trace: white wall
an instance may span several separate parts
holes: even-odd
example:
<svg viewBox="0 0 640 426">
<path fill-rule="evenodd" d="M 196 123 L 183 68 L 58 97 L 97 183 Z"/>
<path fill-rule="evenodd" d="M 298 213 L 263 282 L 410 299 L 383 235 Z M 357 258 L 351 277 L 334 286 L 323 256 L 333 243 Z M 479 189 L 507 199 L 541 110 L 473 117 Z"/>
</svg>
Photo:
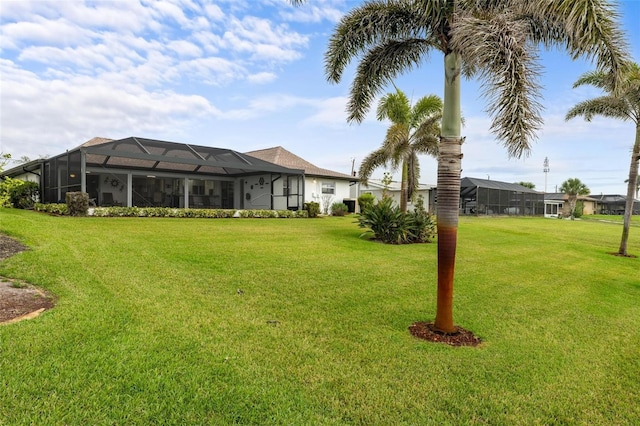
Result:
<svg viewBox="0 0 640 426">
<path fill-rule="evenodd" d="M 25 174 L 18 175 L 14 177 L 14 179 L 18 179 L 24 181 L 28 181 L 33 182 L 40 183 L 40 177 L 32 173 L 23 173 Z"/>
<path fill-rule="evenodd" d="M 430 198 L 430 190 L 419 190 L 415 196 L 422 195 L 423 199 L 423 205 L 426 211 L 429 212 Z M 375 196 L 378 200 L 382 199 L 383 190 L 375 188 L 367 189 L 361 187 L 360 194 L 369 193 Z M 400 191 L 387 191 L 388 196 L 389 196 L 393 199 L 395 204 L 398 205 L 400 204 Z M 413 210 L 414 206 L 413 202 L 408 202 L 407 206 L 408 210 Z"/>
<path fill-rule="evenodd" d="M 242 209 L 271 209 L 271 176 L 268 174 L 245 177 L 244 180 L 242 198 Z M 239 192 L 241 188 L 237 188 Z"/>
<path fill-rule="evenodd" d="M 321 212 L 324 213 L 325 203 L 330 208 L 331 204 L 338 202 L 343 202 L 344 199 L 351 198 L 350 186 L 350 182 L 345 180 L 340 180 L 328 178 L 315 177 L 305 177 L 305 202 L 315 202 L 319 203 Z M 323 194 L 322 192 L 323 184 L 333 184 L 334 190 L 334 194 Z M 327 195 L 327 200 L 323 199 L 323 195 Z"/>
</svg>

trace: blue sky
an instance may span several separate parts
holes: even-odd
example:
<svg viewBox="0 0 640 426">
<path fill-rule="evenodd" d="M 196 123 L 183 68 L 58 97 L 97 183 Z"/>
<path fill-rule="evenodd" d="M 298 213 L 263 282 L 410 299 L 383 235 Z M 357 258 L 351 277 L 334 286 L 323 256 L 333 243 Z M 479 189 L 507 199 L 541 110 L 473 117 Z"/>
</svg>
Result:
<svg viewBox="0 0 640 426">
<path fill-rule="evenodd" d="M 372 113 L 362 124 L 348 124 L 344 112 L 354 67 L 348 69 L 341 84 L 329 84 L 324 77 L 323 58 L 327 41 L 341 15 L 362 2 L 357 0 L 310 0 L 305 6 L 294 8 L 285 0 L 167 0 L 55 1 L 3 0 L 0 4 L 1 41 L 0 46 L 0 150 L 19 158 L 57 155 L 96 136 L 115 138 L 136 136 L 233 149 L 242 152 L 279 145 L 321 167 L 347 173 L 382 142 L 388 123 L 376 121 Z M 567 110 L 577 102 L 600 94 L 593 88 L 572 89 L 573 81 L 594 66 L 583 60 L 571 62 L 562 51 L 542 52 L 544 123 L 529 158 L 511 159 L 489 131 L 489 118 L 476 81 L 463 81 L 464 146 L 463 176 L 535 183 L 537 189 L 544 190 L 543 160 L 548 156 L 550 164 L 546 190 L 551 192 L 567 178 L 578 177 L 596 193 L 624 193 L 635 129 L 632 123 L 605 119 L 563 121 Z M 414 98 L 429 94 L 442 95 L 442 58 L 436 53 L 421 67 L 396 79 L 396 85 Z M 621 0 L 621 21 L 635 61 L 640 62 L 640 0 Z M 422 157 L 420 182 L 436 184 L 436 160 Z M 383 176 L 381 168 L 373 177 Z"/>
</svg>

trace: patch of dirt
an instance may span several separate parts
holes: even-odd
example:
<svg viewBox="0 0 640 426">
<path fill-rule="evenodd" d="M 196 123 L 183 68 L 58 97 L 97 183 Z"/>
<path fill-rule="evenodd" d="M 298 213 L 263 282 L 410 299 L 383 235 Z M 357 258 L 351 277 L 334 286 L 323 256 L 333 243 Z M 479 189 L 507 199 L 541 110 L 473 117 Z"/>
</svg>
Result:
<svg viewBox="0 0 640 426">
<path fill-rule="evenodd" d="M 629 254 L 625 255 L 621 254 L 618 252 L 610 252 L 609 254 L 614 256 L 630 258 L 638 258 L 636 257 L 638 256 Z"/>
<path fill-rule="evenodd" d="M 417 338 L 436 343 L 442 343 L 454 346 L 478 346 L 482 341 L 471 332 L 461 327 L 456 327 L 456 331 L 452 333 L 444 333 L 435 329 L 433 322 L 416 322 L 409 327 L 410 333 Z"/>
<path fill-rule="evenodd" d="M 7 258 L 28 249 L 26 247 L 14 239 L 3 234 L 0 234 L 0 260 Z"/>
<path fill-rule="evenodd" d="M 4 277 L 0 277 L 0 324 L 16 322 L 25 319 L 33 318 L 45 310 L 50 309 L 54 306 L 54 298 L 45 292 L 25 282 Z M 27 249 L 28 248 L 6 235 L 0 234 L 0 261 Z"/>
</svg>

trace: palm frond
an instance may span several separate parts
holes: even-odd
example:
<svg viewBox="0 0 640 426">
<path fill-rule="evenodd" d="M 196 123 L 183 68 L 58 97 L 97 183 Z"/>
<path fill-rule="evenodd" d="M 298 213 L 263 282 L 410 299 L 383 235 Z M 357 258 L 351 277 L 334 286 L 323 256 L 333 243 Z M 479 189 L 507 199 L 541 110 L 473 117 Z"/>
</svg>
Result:
<svg viewBox="0 0 640 426">
<path fill-rule="evenodd" d="M 355 8 L 343 17 L 337 26 L 330 40 L 325 56 L 325 72 L 328 80 L 334 82 L 340 81 L 342 73 L 351 60 L 363 54 L 372 47 L 389 41 L 413 37 L 422 37 L 429 38 L 429 31 L 419 19 L 423 15 L 416 14 L 413 8 L 403 2 L 391 2 L 383 0 L 374 0 Z"/>
<path fill-rule="evenodd" d="M 482 81 L 483 94 L 491 108 L 488 112 L 492 118 L 491 130 L 503 143 L 511 157 L 520 157 L 529 153 L 532 141 L 536 138 L 536 131 L 540 128 L 542 121 L 540 113 L 541 106 L 538 101 L 540 90 L 538 82 L 539 70 L 536 52 L 527 39 L 528 24 L 515 18 L 510 10 L 500 15 L 493 15 L 490 19 L 466 17 L 458 21 L 453 33 L 452 42 L 456 48 L 478 72 Z"/>
<path fill-rule="evenodd" d="M 394 123 L 387 131 L 383 144 L 383 148 L 387 153 L 388 158 L 391 165 L 394 170 L 400 167 L 410 150 L 409 141 L 409 129 L 407 125 L 400 123 Z"/>
<path fill-rule="evenodd" d="M 622 99 L 612 96 L 603 96 L 594 98 L 578 103 L 567 112 L 565 119 L 566 121 L 579 116 L 583 116 L 586 121 L 591 121 L 594 116 L 602 116 L 606 117 L 633 121 L 633 117 L 626 101 Z"/>
<path fill-rule="evenodd" d="M 386 166 L 389 160 L 388 152 L 381 148 L 369 154 L 362 162 L 359 168 L 358 177 L 361 179 L 362 183 L 367 184 L 370 177 L 375 169 L 382 166 Z"/>
<path fill-rule="evenodd" d="M 612 83 L 614 83 L 611 78 L 607 78 L 608 74 L 602 71 L 590 71 L 581 75 L 574 83 L 573 88 L 579 87 L 583 85 L 590 85 L 603 90 L 609 91 L 613 89 Z"/>
<path fill-rule="evenodd" d="M 411 70 L 414 66 L 418 66 L 428 55 L 433 46 L 427 41 L 423 39 L 405 39 L 389 41 L 374 47 L 366 53 L 359 64 L 350 92 L 350 97 L 347 107 L 349 121 L 362 122 L 376 94 L 398 74 L 404 71 Z"/>
<path fill-rule="evenodd" d="M 411 108 L 409 102 L 409 100 L 401 90 L 396 89 L 396 93 L 389 93 L 381 98 L 378 105 L 377 112 L 377 119 L 381 121 L 385 119 L 389 119 L 394 123 L 398 123 L 409 124 L 411 112 Z"/>
<path fill-rule="evenodd" d="M 442 114 L 443 103 L 440 97 L 436 95 L 431 95 L 420 98 L 411 110 L 411 119 L 410 126 L 413 128 L 417 128 L 428 117 Z"/>
<path fill-rule="evenodd" d="M 595 61 L 598 71 L 613 72 L 616 92 L 624 72 L 625 64 L 629 59 L 628 54 L 628 45 L 623 34 L 619 28 L 618 22 L 620 18 L 616 5 L 606 0 L 523 0 L 524 9 L 531 25 L 531 33 L 535 41 L 542 41 L 548 48 L 553 46 L 565 48 L 570 54 L 573 59 L 583 57 Z"/>
</svg>

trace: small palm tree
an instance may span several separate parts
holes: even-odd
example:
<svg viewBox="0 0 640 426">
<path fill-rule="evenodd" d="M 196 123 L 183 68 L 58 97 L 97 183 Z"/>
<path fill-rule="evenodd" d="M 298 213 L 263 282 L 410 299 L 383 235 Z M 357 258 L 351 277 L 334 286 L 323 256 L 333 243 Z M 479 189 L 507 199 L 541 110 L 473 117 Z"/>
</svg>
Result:
<svg viewBox="0 0 640 426">
<path fill-rule="evenodd" d="M 584 74 L 574 83 L 574 87 L 588 84 L 606 91 L 605 95 L 581 102 L 570 109 L 566 116 L 566 120 L 582 115 L 588 122 L 597 115 L 629 121 L 635 124 L 635 140 L 632 150 L 628 179 L 624 181 L 628 184 L 621 241 L 618 252 L 621 256 L 628 256 L 627 249 L 631 218 L 634 204 L 634 194 L 637 199 L 640 183 L 640 177 L 638 172 L 640 160 L 640 67 L 637 63 L 629 62 L 624 69 L 623 79 L 616 88 L 615 80 L 610 74 L 603 71 L 593 71 Z"/>
<path fill-rule="evenodd" d="M 531 189 L 535 189 L 535 184 L 531 182 L 530 182 L 521 181 L 516 183 L 524 187 Z"/>
<path fill-rule="evenodd" d="M 570 207 L 571 220 L 573 220 L 575 215 L 575 209 L 578 196 L 584 195 L 588 195 L 590 193 L 590 189 L 583 183 L 577 178 L 570 178 L 563 182 L 560 188 L 560 192 L 567 194 Z"/>
<path fill-rule="evenodd" d="M 421 66 L 430 53 L 438 52 L 442 55 L 444 68 L 443 115 L 439 147 L 437 188 L 438 282 L 435 328 L 445 332 L 454 332 L 453 313 L 453 290 L 459 211 L 462 146 L 460 102 L 461 76 L 478 77 L 482 80 L 492 119 L 491 129 L 504 144 L 510 155 L 517 157 L 527 154 L 541 122 L 538 83 L 539 58 L 537 51 L 540 46 L 565 49 L 572 58 L 585 57 L 595 60 L 599 69 L 612 69 L 617 76 L 622 63 L 627 57 L 625 40 L 616 22 L 616 8 L 606 0 L 375 0 L 369 0 L 355 8 L 341 19 L 331 38 L 325 58 L 325 72 L 330 81 L 339 82 L 351 61 L 355 58 L 359 60 L 347 107 L 349 121 L 362 122 L 376 94 L 383 90 L 398 74 Z M 289 0 L 296 5 L 306 0 Z"/>
<path fill-rule="evenodd" d="M 440 122 L 442 115 L 442 102 L 440 98 L 434 95 L 422 97 L 412 107 L 406 95 L 400 90 L 396 88 L 396 92 L 385 95 L 379 102 L 377 112 L 377 120 L 389 119 L 392 123 L 387 132 L 381 147 L 367 156 L 363 161 L 359 170 L 359 177 L 366 184 L 371 175 L 376 168 L 390 164 L 393 171 L 401 167 L 402 173 L 400 207 L 401 211 L 406 212 L 408 200 L 411 200 L 418 185 L 420 172 L 418 154 L 428 154 L 437 157 L 437 146 L 440 133 Z"/>
</svg>

